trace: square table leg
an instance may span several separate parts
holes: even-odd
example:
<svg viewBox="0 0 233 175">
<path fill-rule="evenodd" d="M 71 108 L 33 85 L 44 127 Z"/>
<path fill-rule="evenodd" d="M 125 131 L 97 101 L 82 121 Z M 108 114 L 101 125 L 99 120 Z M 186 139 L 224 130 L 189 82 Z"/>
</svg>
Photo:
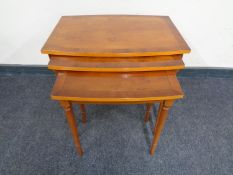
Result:
<svg viewBox="0 0 233 175">
<path fill-rule="evenodd" d="M 150 154 L 153 155 L 157 146 L 159 139 L 163 129 L 168 115 L 168 111 L 171 106 L 172 108 L 172 106 L 174 102 L 174 100 L 167 100 L 163 101 L 160 105 L 158 114 L 154 129 L 154 134 L 152 144 L 150 150 Z"/>
<path fill-rule="evenodd" d="M 60 101 L 60 103 L 64 110 L 65 111 L 67 120 L 71 131 L 73 136 L 74 141 L 77 151 L 81 156 L 83 155 L 83 151 L 81 145 L 79 136 L 78 131 L 78 127 L 77 129 L 76 123 L 73 112 L 72 107 L 72 106 L 71 102 L 67 101 Z"/>
</svg>

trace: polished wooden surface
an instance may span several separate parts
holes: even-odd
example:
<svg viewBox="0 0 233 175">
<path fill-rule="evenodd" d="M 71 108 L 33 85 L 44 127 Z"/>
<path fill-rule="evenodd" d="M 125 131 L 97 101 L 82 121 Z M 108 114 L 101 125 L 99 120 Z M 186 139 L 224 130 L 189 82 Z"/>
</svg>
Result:
<svg viewBox="0 0 233 175">
<path fill-rule="evenodd" d="M 142 71 L 148 71 L 169 70 L 178 70 L 184 68 L 184 64 L 182 60 L 182 55 L 157 56 L 143 57 L 87 57 L 64 56 L 63 56 L 50 55 L 50 61 L 47 67 L 52 70 L 81 71 L 85 71 L 108 72 L 119 72 Z"/>
<path fill-rule="evenodd" d="M 96 15 L 92 16 L 63 16 L 48 39 L 41 51 L 42 53 L 52 55 L 88 56 L 102 57 L 106 56 L 111 57 L 146 56 L 165 55 L 169 55 L 189 53 L 190 49 L 168 16 L 153 16 L 131 15 Z"/>
<path fill-rule="evenodd" d="M 137 102 L 143 101 L 144 102 L 173 99 L 178 99 L 183 97 L 183 93 L 180 86 L 178 81 L 174 72 L 168 71 L 159 71 L 155 72 L 140 72 L 118 73 L 85 72 L 68 72 L 58 73 L 57 78 L 53 90 L 51 94 L 52 99 L 57 100 L 79 101 L 86 102 L 122 102 L 126 103 Z"/>
</svg>

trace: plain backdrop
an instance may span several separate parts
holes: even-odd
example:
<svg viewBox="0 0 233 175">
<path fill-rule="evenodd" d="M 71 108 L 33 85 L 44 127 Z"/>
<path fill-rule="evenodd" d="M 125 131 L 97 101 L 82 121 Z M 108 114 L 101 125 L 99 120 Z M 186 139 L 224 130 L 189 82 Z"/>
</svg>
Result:
<svg viewBox="0 0 233 175">
<path fill-rule="evenodd" d="M 37 1 L 33 0 L 1 0 L 0 11 L 0 64 L 13 64 L 36 65 L 46 65 L 48 62 L 48 57 L 40 53 L 41 48 L 54 27 L 61 16 L 68 15 L 123 14 L 163 15 L 169 15 L 191 48 L 192 50 L 191 54 L 183 56 L 187 67 L 224 67 L 233 68 L 233 0 L 142 0 L 41 0 Z"/>
</svg>

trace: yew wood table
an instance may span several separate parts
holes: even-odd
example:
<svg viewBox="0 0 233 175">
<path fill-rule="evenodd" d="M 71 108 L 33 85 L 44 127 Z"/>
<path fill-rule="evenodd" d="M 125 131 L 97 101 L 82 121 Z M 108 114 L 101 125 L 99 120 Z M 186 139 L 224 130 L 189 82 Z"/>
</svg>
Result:
<svg viewBox="0 0 233 175">
<path fill-rule="evenodd" d="M 176 75 L 179 70 L 185 68 L 182 59 L 183 54 L 190 52 L 190 49 L 168 16 L 163 16 L 116 15 L 96 15 L 94 16 L 63 16 L 60 20 L 52 33 L 43 47 L 41 52 L 49 55 L 50 60 L 48 68 L 56 72 L 56 80 L 51 94 L 51 98 L 59 101 L 65 112 L 73 137 L 77 151 L 81 156 L 83 153 L 72 108 L 73 103 L 79 104 L 82 116 L 82 123 L 88 122 L 84 104 L 146 104 L 147 109 L 144 119 L 146 123 L 149 119 L 150 112 L 153 103 L 160 103 L 157 119 L 155 125 L 153 139 L 150 150 L 150 155 L 154 154 L 159 138 L 164 126 L 168 113 L 169 108 L 172 106 L 175 100 L 183 98 L 183 93 Z"/>
</svg>

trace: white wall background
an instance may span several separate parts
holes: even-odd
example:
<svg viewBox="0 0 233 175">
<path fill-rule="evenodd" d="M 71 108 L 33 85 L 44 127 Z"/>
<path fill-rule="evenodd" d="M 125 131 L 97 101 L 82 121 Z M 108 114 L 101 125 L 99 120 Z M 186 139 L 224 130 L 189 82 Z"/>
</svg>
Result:
<svg viewBox="0 0 233 175">
<path fill-rule="evenodd" d="M 15 64 L 46 65 L 48 62 L 48 56 L 40 54 L 40 50 L 61 15 L 108 14 L 133 14 L 156 15 L 169 15 L 191 48 L 192 50 L 191 54 L 183 56 L 187 67 L 233 67 L 233 0 L 144 0 L 19 0 L 0 0 L 0 64 Z"/>
</svg>

